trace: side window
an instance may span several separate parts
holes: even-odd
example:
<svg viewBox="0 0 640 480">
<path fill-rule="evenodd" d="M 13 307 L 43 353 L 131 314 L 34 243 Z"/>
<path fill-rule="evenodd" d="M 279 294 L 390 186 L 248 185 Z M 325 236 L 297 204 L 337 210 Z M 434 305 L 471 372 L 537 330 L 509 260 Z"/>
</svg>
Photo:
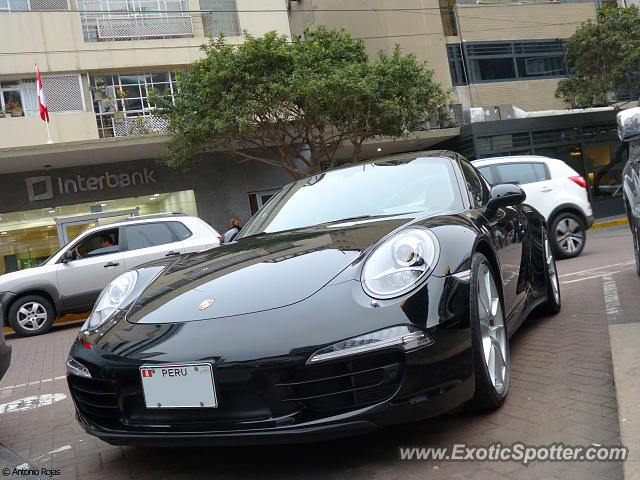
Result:
<svg viewBox="0 0 640 480">
<path fill-rule="evenodd" d="M 547 169 L 543 163 L 533 163 L 532 166 L 534 170 L 534 172 L 538 181 L 542 181 L 549 180 L 550 178 L 549 173 L 548 175 Z"/>
<path fill-rule="evenodd" d="M 120 250 L 119 241 L 119 231 L 116 227 L 115 229 L 103 230 L 88 236 L 73 248 L 73 253 L 74 259 L 88 258 L 108 254 L 115 253 Z"/>
<path fill-rule="evenodd" d="M 168 223 L 175 233 L 179 241 L 180 240 L 184 240 L 192 236 L 193 234 L 185 225 L 179 222 L 168 222 Z"/>
<path fill-rule="evenodd" d="M 127 246 L 127 250 L 134 250 L 166 244 L 174 242 L 174 239 L 170 229 L 165 223 L 145 223 L 126 227 Z"/>
<path fill-rule="evenodd" d="M 481 179 L 478 174 L 474 169 L 467 161 L 461 160 L 460 163 L 464 177 L 473 203 L 475 207 L 478 207 L 485 203 L 488 198 L 488 192 L 486 186 Z"/>
<path fill-rule="evenodd" d="M 524 184 L 533 183 L 545 179 L 546 173 L 542 164 L 524 163 L 511 163 L 507 164 L 494 165 L 497 169 L 501 179 L 500 183 L 519 184 Z M 533 165 L 541 165 L 543 172 L 543 178 L 539 178 Z"/>
<path fill-rule="evenodd" d="M 477 168 L 478 170 L 487 181 L 492 186 L 498 183 L 494 180 L 492 172 L 490 166 L 485 166 L 483 167 L 479 167 Z"/>
</svg>

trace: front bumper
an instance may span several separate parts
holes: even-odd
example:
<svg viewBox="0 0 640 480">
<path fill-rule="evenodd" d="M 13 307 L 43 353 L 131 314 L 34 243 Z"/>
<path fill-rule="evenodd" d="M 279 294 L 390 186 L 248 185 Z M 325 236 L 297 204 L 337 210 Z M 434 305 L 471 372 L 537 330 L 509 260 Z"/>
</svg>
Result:
<svg viewBox="0 0 640 480">
<path fill-rule="evenodd" d="M 453 278 L 433 278 L 429 285 L 410 296 L 372 307 L 370 303 L 353 301 L 349 284 L 325 288 L 305 302 L 276 310 L 225 319 L 169 324 L 131 324 L 122 319 L 83 339 L 94 345 L 89 349 L 77 340 L 69 355 L 89 369 L 92 379 L 68 375 L 68 382 L 80 422 L 87 432 L 111 443 L 152 445 L 285 443 L 318 440 L 361 433 L 386 425 L 431 417 L 452 409 L 472 398 L 474 386 L 470 331 L 468 321 L 468 285 Z M 219 407 L 204 409 L 146 409 L 139 366 L 199 362 L 212 363 Z M 356 335 L 400 324 L 413 325 L 426 330 L 433 340 L 432 344 L 406 351 L 396 346 L 306 365 L 309 357 L 321 347 Z M 350 301 L 338 302 L 339 295 L 346 295 Z M 357 283 L 353 290 L 363 291 Z"/>
<path fill-rule="evenodd" d="M 0 321 L 1 319 L 4 323 L 6 319 L 6 313 L 8 310 L 8 306 L 12 299 L 16 298 L 16 294 L 12 292 L 0 292 Z"/>
<path fill-rule="evenodd" d="M 98 427 L 87 422 L 79 412 L 77 418 L 86 432 L 114 445 L 132 445 L 162 447 L 167 446 L 250 445 L 304 443 L 329 440 L 335 438 L 364 434 L 388 425 L 427 419 L 448 412 L 471 398 L 474 392 L 475 380 L 471 377 L 443 393 L 433 397 L 422 396 L 409 401 L 396 404 L 390 402 L 362 411 L 347 413 L 336 418 L 289 427 L 285 426 L 270 428 L 243 430 L 216 430 L 201 432 L 141 432 L 122 430 L 110 430 Z"/>
</svg>

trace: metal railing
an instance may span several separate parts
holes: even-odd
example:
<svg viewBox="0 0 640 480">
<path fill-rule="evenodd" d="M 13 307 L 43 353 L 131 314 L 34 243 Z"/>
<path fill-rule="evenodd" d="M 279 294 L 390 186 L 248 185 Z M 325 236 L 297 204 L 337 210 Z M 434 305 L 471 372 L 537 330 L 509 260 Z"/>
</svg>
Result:
<svg viewBox="0 0 640 480">
<path fill-rule="evenodd" d="M 156 37 L 180 37 L 193 35 L 193 25 L 191 16 L 187 15 L 155 16 L 125 16 L 104 17 L 96 19 L 97 27 L 97 39 L 102 40 L 130 39 Z"/>
</svg>

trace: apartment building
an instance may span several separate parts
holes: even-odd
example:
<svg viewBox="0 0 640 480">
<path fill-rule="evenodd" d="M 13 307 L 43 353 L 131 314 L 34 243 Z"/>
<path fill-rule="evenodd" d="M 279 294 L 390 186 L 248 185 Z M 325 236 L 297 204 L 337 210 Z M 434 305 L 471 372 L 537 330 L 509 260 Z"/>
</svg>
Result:
<svg viewBox="0 0 640 480">
<path fill-rule="evenodd" d="M 155 115 L 148 101 L 148 87 L 176 94 L 175 72 L 201 56 L 200 46 L 222 30 L 232 43 L 242 42 L 242 30 L 258 36 L 272 30 L 290 36 L 286 0 L 0 0 L 0 113 L 0 176 L 0 273 L 33 266 L 58 249 L 60 244 L 94 225 L 113 221 L 132 213 L 149 214 L 171 210 L 199 215 L 224 233 L 231 216 L 238 216 L 244 221 L 275 189 L 291 179 L 277 169 L 255 164 L 249 178 L 236 163 L 218 155 L 191 172 L 174 171 L 155 160 L 163 150 L 165 123 Z M 50 117 L 50 145 L 45 123 L 40 119 L 36 86 L 36 62 L 40 70 Z"/>
<path fill-rule="evenodd" d="M 292 33 L 299 34 L 320 24 L 344 29 L 365 42 L 371 56 L 382 50 L 390 51 L 396 44 L 427 62 L 442 85 L 452 89 L 456 117 L 461 126 L 461 136 L 441 145 L 460 151 L 470 158 L 517 154 L 540 154 L 563 159 L 587 179 L 596 217 L 624 212 L 620 184 L 620 175 L 626 159 L 626 151 L 615 135 L 615 116 L 611 109 L 584 113 L 567 110 L 567 106 L 554 95 L 559 80 L 569 75 L 564 56 L 565 41 L 585 21 L 597 21 L 598 0 L 350 0 L 347 5 L 339 0 L 291 0 L 290 20 Z"/>
</svg>

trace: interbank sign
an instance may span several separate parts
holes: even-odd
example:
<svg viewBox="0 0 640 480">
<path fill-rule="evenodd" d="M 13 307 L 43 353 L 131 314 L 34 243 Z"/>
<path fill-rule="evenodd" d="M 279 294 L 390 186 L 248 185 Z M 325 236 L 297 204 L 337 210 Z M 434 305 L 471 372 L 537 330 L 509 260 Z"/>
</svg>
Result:
<svg viewBox="0 0 640 480">
<path fill-rule="evenodd" d="M 100 191 L 113 188 L 123 188 L 140 185 L 148 185 L 157 183 L 154 177 L 155 171 L 144 168 L 143 170 L 130 173 L 111 173 L 107 170 L 103 175 L 86 177 L 79 175 L 72 177 L 55 177 L 55 180 L 50 176 L 29 177 L 25 181 L 29 201 L 46 200 L 52 199 L 54 195 L 54 185 L 57 194 L 64 195 L 72 193 L 95 191 Z"/>
</svg>

